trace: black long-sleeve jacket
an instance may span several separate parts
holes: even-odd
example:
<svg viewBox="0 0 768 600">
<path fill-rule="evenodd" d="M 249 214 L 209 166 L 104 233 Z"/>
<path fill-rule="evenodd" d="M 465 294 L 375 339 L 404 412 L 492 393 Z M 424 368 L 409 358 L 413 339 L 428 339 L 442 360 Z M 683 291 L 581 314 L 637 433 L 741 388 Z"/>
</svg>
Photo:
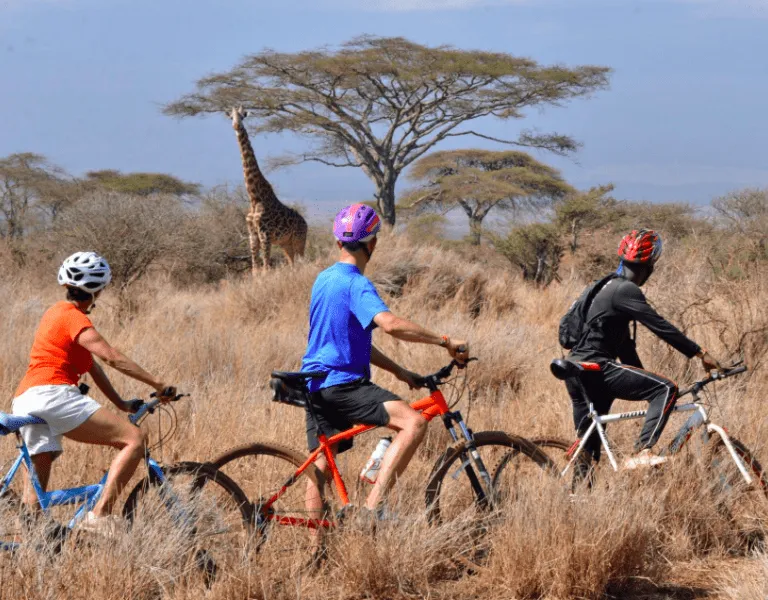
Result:
<svg viewBox="0 0 768 600">
<path fill-rule="evenodd" d="M 677 328 L 660 316 L 648 303 L 639 287 L 634 283 L 622 277 L 618 277 L 609 281 L 598 293 L 593 300 L 587 314 L 587 323 L 588 331 L 572 350 L 570 356 L 575 359 L 583 361 L 619 360 L 624 364 L 643 368 L 629 331 L 629 323 L 634 320 L 642 324 L 660 338 L 689 358 L 695 356 L 700 350 L 700 346 L 686 336 Z"/>
</svg>

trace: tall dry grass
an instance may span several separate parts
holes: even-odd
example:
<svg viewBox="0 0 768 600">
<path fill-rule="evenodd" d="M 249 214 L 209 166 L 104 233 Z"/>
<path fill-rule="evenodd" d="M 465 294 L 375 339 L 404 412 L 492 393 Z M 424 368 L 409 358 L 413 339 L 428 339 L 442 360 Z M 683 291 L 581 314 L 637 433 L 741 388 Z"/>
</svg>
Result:
<svg viewBox="0 0 768 600">
<path fill-rule="evenodd" d="M 130 598 L 153 599 L 210 598 L 548 598 L 655 597 L 675 597 L 694 585 L 670 586 L 695 564 L 715 564 L 734 555 L 759 587 L 766 563 L 743 555 L 729 534 L 727 518 L 701 499 L 694 470 L 677 466 L 657 476 L 612 476 L 603 469 L 594 493 L 574 500 L 559 482 L 531 478 L 529 492 L 503 508 L 481 540 L 466 519 L 429 527 L 423 513 L 424 487 L 429 470 L 448 440 L 437 423 L 390 499 L 400 519 L 383 527 L 375 537 L 355 530 L 333 534 L 329 562 L 316 574 L 301 570 L 306 555 L 250 555 L 234 561 L 208 592 L 184 555 L 184 542 L 146 526 L 111 543 L 68 544 L 61 555 L 50 560 L 27 548 L 15 556 L 0 555 L 0 598 Z M 166 460 L 207 460 L 238 444 L 264 438 L 304 450 L 304 417 L 297 409 L 271 403 L 267 385 L 270 370 L 298 368 L 306 343 L 309 293 L 316 274 L 335 259 L 328 251 L 315 261 L 262 274 L 256 281 L 238 280 L 182 291 L 160 276 L 133 287 L 130 312 L 108 291 L 91 317 L 105 337 L 149 369 L 192 395 L 177 406 L 179 433 L 157 456 Z M 468 370 L 471 405 L 465 396 L 459 406 L 474 430 L 497 429 L 528 437 L 545 436 L 573 437 L 569 400 L 561 383 L 549 375 L 548 362 L 559 355 L 556 331 L 558 318 L 585 284 L 576 275 L 542 290 L 524 284 L 499 261 L 468 257 L 452 250 L 382 236 L 369 273 L 394 311 L 437 331 L 470 339 L 473 354 L 482 359 Z M 762 365 L 768 348 L 768 272 L 757 268 L 747 278 L 727 282 L 712 272 L 706 256 L 671 247 L 646 290 L 653 303 L 714 354 L 727 360 L 743 353 L 752 370 L 747 377 L 718 385 L 712 416 L 768 463 L 765 397 L 768 385 Z M 53 276 L 0 281 L 3 296 L 0 387 L 8 411 L 15 386 L 23 375 L 34 330 L 45 308 L 62 296 Z M 55 464 L 52 485 L 60 487 L 96 481 L 110 462 L 111 450 L 65 442 L 66 454 Z M 701 375 L 698 364 L 686 360 L 641 329 L 639 347 L 648 367 L 686 383 Z M 441 349 L 393 341 L 377 331 L 374 343 L 414 371 L 431 372 L 448 361 Z M 370 435 L 339 461 L 345 475 L 352 482 L 377 440 Z M 630 448 L 641 424 L 613 425 L 610 434 L 620 448 Z M 710 590 L 730 599 L 749 579 L 729 580 L 726 573 Z M 375 372 L 376 381 L 410 399 L 418 398 L 387 373 Z M 110 373 L 125 397 L 149 391 L 116 373 Z M 0 458 L 5 465 L 15 452 L 11 438 L 0 445 Z M 680 425 L 673 417 L 664 439 Z M 157 421 L 148 421 L 152 436 Z"/>
</svg>

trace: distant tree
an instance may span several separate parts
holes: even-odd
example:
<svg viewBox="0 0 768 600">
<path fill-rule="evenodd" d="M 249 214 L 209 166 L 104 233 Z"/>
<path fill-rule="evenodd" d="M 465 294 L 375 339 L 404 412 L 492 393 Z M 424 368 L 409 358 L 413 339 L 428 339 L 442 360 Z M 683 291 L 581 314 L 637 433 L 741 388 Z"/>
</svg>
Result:
<svg viewBox="0 0 768 600">
<path fill-rule="evenodd" d="M 587 192 L 574 193 L 568 196 L 561 202 L 557 204 L 555 211 L 557 222 L 569 232 L 571 238 L 570 247 L 572 253 L 578 249 L 578 236 L 584 228 L 596 227 L 600 226 L 606 222 L 606 209 L 615 201 L 607 195 L 614 190 L 613 184 L 590 188 Z"/>
<path fill-rule="evenodd" d="M 395 185 L 402 171 L 443 139 L 461 136 L 475 136 L 506 144 L 547 149 L 562 154 L 575 150 L 578 144 L 566 135 L 523 133 L 515 140 L 500 139 L 463 126 L 482 117 L 491 116 L 504 120 L 523 118 L 526 107 L 557 105 L 607 87 L 609 68 L 594 66 L 542 66 L 532 60 L 503 53 L 460 50 L 449 46 L 427 47 L 402 38 L 356 37 L 336 51 L 325 49 L 295 53 L 281 53 L 269 50 L 247 57 L 231 71 L 214 74 L 198 81 L 198 90 L 165 107 L 166 115 L 186 116 L 227 111 L 240 105 L 256 118 L 255 132 L 293 132 L 313 138 L 318 143 L 313 150 L 278 161 L 282 165 L 314 160 L 334 167 L 361 167 L 374 184 L 378 208 L 387 223 L 395 225 Z"/>
<path fill-rule="evenodd" d="M 762 258 L 768 257 L 768 189 L 747 188 L 742 190 L 735 191 L 713 200 L 712 205 L 716 212 L 729 228 L 738 232 L 752 244 L 757 254 Z"/>
<path fill-rule="evenodd" d="M 0 159 L 0 221 L 3 225 L 0 229 L 0 236 L 13 240 L 21 239 L 37 213 L 43 211 L 54 218 L 63 206 L 71 201 L 76 188 L 74 180 L 62 169 L 50 163 L 44 156 L 34 153 L 15 153 Z"/>
<path fill-rule="evenodd" d="M 521 270 L 524 279 L 535 282 L 540 285 L 547 285 L 557 278 L 560 261 L 564 250 L 560 237 L 560 233 L 556 225 L 551 223 L 536 223 L 513 228 L 507 237 L 496 239 L 494 244 L 500 253 Z"/>
<path fill-rule="evenodd" d="M 492 209 L 514 211 L 526 208 L 541 208 L 574 191 L 562 178 L 557 170 L 536 160 L 527 153 L 516 151 L 493 151 L 472 149 L 435 152 L 422 158 L 414 164 L 409 175 L 411 179 L 425 181 L 425 185 L 409 194 L 401 203 L 412 208 L 419 206 L 438 208 L 446 212 L 459 206 L 469 218 L 470 240 L 473 245 L 480 245 L 482 230 L 482 222 Z"/>
<path fill-rule="evenodd" d="M 201 185 L 195 183 L 185 182 L 172 175 L 161 173 L 146 173 L 140 172 L 124 174 L 117 170 L 100 170 L 88 172 L 85 179 L 86 183 L 96 186 L 109 191 L 140 196 L 147 196 L 153 194 L 167 194 L 177 196 L 195 195 L 199 194 Z"/>
<path fill-rule="evenodd" d="M 187 241 L 184 237 L 188 218 L 181 200 L 176 196 L 159 194 L 152 198 L 98 191 L 82 199 L 63 211 L 57 221 L 52 234 L 53 242 L 62 257 L 76 250 L 89 249 L 98 252 L 107 258 L 111 268 L 115 286 L 121 294 L 133 283 L 141 278 L 154 266 L 163 263 L 167 266 L 177 258 L 179 248 Z"/>
<path fill-rule="evenodd" d="M 446 229 L 448 222 L 447 218 L 440 214 L 423 214 L 414 216 L 408 219 L 406 223 L 405 230 L 406 235 L 415 242 L 436 242 L 446 239 Z"/>
</svg>

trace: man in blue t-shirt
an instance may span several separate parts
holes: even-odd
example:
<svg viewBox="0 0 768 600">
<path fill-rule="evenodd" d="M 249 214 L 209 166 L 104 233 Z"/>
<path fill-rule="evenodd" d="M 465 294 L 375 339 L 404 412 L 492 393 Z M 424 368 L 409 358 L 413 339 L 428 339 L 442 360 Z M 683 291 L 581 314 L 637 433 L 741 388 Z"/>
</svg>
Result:
<svg viewBox="0 0 768 600">
<path fill-rule="evenodd" d="M 319 274 L 313 286 L 310 310 L 310 329 L 307 349 L 303 359 L 302 371 L 319 371 L 327 373 L 326 378 L 309 380 L 317 419 L 324 434 L 331 436 L 356 424 L 385 426 L 397 432 L 382 460 L 377 479 L 367 499 L 364 509 L 376 512 L 394 479 L 403 472 L 425 434 L 427 421 L 398 396 L 370 382 L 370 364 L 390 372 L 413 389 L 418 387 L 419 376 L 397 364 L 372 345 L 372 331 L 376 326 L 399 340 L 438 345 L 447 349 L 450 355 L 460 361 L 468 359 L 468 346 L 466 342 L 439 335 L 392 314 L 364 273 L 376 245 L 380 221 L 374 210 L 363 204 L 356 204 L 345 208 L 337 215 L 334 224 L 334 232 L 341 255 L 338 262 Z M 315 485 L 308 481 L 307 510 L 316 511 L 322 509 Z M 307 413 L 307 437 L 310 451 L 319 445 L 315 424 Z M 336 451 L 342 452 L 353 446 L 351 440 L 340 443 Z M 327 472 L 327 461 L 321 456 L 316 463 L 318 468 Z"/>
</svg>

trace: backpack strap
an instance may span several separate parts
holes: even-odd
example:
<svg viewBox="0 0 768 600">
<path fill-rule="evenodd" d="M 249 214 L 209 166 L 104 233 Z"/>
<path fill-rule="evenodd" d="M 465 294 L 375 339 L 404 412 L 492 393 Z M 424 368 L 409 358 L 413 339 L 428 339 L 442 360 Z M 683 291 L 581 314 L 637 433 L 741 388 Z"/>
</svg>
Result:
<svg viewBox="0 0 768 600">
<path fill-rule="evenodd" d="M 615 272 L 606 276 L 597 282 L 587 296 L 582 306 L 583 316 L 582 320 L 583 324 L 581 335 L 576 345 L 580 344 L 589 332 L 589 322 L 587 318 L 589 310 L 598 293 L 612 280 L 619 277 Z"/>
</svg>

